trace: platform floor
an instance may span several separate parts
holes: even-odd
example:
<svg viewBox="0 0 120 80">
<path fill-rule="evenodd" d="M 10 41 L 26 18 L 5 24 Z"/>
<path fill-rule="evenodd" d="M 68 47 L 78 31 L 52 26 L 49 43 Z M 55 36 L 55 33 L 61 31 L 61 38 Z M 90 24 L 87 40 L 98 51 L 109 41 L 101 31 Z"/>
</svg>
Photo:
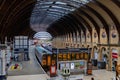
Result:
<svg viewBox="0 0 120 80">
<path fill-rule="evenodd" d="M 30 57 L 30 61 L 16 62 L 12 62 L 12 63 L 8 70 L 8 76 L 12 76 L 21 75 L 31 75 L 40 74 L 44 74 L 45 73 L 36 59 L 34 52 L 34 46 L 31 46 L 29 50 L 31 51 L 29 51 L 30 53 L 29 52 Z M 11 67 L 14 67 L 12 65 L 16 64 L 16 63 L 20 65 L 20 69 L 13 70 Z"/>
<path fill-rule="evenodd" d="M 45 73 L 41 67 L 40 66 L 36 59 L 35 55 L 34 54 L 34 46 L 31 46 L 30 49 L 30 61 L 25 61 L 19 64 L 23 65 L 21 66 L 23 67 L 19 70 L 10 70 L 10 68 L 8 72 L 8 76 L 7 80 L 63 80 L 61 77 L 61 76 L 51 78 L 46 74 Z M 69 80 L 80 80 L 80 78 L 83 78 L 83 80 L 91 80 L 91 79 L 93 76 L 94 80 L 113 80 L 111 79 L 115 77 L 115 72 L 103 70 L 93 70 L 93 75 L 87 75 L 87 76 L 83 74 L 79 75 L 71 75 Z"/>
</svg>

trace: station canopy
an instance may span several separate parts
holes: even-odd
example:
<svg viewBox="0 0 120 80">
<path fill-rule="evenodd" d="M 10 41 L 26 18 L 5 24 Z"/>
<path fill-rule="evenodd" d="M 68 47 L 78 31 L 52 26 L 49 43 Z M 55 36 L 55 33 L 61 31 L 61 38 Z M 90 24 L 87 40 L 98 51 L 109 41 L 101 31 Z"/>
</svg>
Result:
<svg viewBox="0 0 120 80">
<path fill-rule="evenodd" d="M 75 10 L 81 6 L 84 6 L 82 5 L 86 4 L 92 0 L 37 0 L 37 2 L 35 6 L 33 11 L 32 12 L 30 24 L 31 24 L 31 28 L 35 31 L 37 32 L 41 31 L 45 31 L 46 29 L 47 28 L 48 28 L 50 24 L 59 19 L 65 15 Z"/>
</svg>

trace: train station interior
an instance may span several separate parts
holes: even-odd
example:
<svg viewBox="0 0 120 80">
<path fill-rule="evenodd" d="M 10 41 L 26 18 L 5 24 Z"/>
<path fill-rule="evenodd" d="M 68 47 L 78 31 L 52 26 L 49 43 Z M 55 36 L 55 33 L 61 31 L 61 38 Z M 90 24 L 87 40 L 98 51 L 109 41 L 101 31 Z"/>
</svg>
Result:
<svg viewBox="0 0 120 80">
<path fill-rule="evenodd" d="M 120 0 L 0 0 L 0 80 L 120 80 L 120 75 L 119 77 L 120 71 Z"/>
</svg>

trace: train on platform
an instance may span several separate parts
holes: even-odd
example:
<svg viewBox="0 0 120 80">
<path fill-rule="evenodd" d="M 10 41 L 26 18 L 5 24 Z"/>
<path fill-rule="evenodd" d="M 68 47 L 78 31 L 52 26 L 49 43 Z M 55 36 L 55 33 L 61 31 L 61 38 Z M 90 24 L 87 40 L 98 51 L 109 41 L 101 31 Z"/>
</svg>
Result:
<svg viewBox="0 0 120 80">
<path fill-rule="evenodd" d="M 50 51 L 41 46 L 37 46 L 35 49 L 35 53 L 36 57 L 37 58 L 39 63 L 40 63 L 42 67 L 45 71 L 46 72 L 50 70 L 50 66 L 54 66 L 52 65 L 57 66 L 59 66 L 57 64 L 57 60 L 58 62 L 67 61 L 77 61 L 82 60 L 89 61 L 90 59 L 90 55 L 89 51 L 90 53 L 89 49 L 85 48 L 84 49 L 82 48 L 76 48 L 70 49 L 64 48 L 66 49 L 59 49 L 58 51 L 58 49 Z"/>
<path fill-rule="evenodd" d="M 42 67 L 45 71 L 46 72 L 50 70 L 50 66 L 52 65 L 56 65 L 56 63 L 57 55 L 52 53 L 52 52 L 48 50 L 41 46 L 37 46 L 35 49 L 35 55 L 38 61 L 41 65 Z"/>
</svg>

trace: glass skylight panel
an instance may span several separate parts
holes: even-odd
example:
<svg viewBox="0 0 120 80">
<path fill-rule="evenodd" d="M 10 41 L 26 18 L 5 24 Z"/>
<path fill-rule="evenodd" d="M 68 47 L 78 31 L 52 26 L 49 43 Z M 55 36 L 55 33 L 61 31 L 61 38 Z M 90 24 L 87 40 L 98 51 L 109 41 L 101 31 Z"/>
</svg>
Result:
<svg viewBox="0 0 120 80">
<path fill-rule="evenodd" d="M 49 6 L 40 6 L 40 8 L 49 8 Z"/>
<path fill-rule="evenodd" d="M 59 4 L 66 5 L 68 3 L 61 2 L 57 2 L 54 4 Z"/>
<path fill-rule="evenodd" d="M 45 4 L 52 4 L 54 2 L 43 2 L 39 3 L 40 5 Z"/>
<path fill-rule="evenodd" d="M 48 13 L 60 15 L 63 13 L 59 13 L 48 11 Z"/>
<path fill-rule="evenodd" d="M 62 8 L 64 7 L 56 6 L 51 6 L 54 8 Z"/>
<path fill-rule="evenodd" d="M 49 9 L 49 11 L 53 11 L 62 13 L 66 13 L 65 14 L 69 12 L 61 10 L 55 9 Z"/>
</svg>

